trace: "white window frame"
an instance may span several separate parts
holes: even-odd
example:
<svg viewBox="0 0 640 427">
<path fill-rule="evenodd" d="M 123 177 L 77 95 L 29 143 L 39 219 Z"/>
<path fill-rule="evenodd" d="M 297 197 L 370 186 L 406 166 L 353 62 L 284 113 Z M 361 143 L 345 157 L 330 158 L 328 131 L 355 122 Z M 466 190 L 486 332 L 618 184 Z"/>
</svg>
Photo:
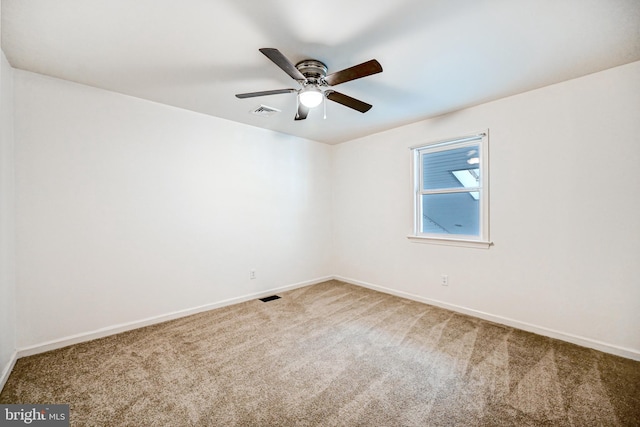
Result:
<svg viewBox="0 0 640 427">
<path fill-rule="evenodd" d="M 481 248 L 489 248 L 492 244 L 489 238 L 489 132 L 486 130 L 481 132 L 470 134 L 444 140 L 435 141 L 411 147 L 411 154 L 414 215 L 413 233 L 406 237 L 414 242 Z M 462 235 L 431 233 L 421 233 L 422 211 L 422 194 L 448 194 L 471 191 L 479 191 L 479 223 L 480 231 L 478 236 L 472 235 Z M 467 145 L 480 145 L 479 156 L 480 182 L 478 187 L 470 188 L 466 187 L 458 188 L 427 190 L 422 190 L 423 168 L 421 153 L 442 151 L 460 148 Z"/>
</svg>

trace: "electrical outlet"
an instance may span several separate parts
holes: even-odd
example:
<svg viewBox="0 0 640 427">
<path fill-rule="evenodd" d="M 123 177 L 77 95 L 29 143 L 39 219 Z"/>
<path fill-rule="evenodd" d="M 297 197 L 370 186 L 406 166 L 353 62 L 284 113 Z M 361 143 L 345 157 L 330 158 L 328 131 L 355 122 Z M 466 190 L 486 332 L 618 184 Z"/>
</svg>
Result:
<svg viewBox="0 0 640 427">
<path fill-rule="evenodd" d="M 249 278 L 253 280 L 254 279 L 256 279 L 256 271 L 254 270 L 250 270 L 249 277 Z"/>
<path fill-rule="evenodd" d="M 443 274 L 441 276 L 441 285 L 444 286 L 448 286 L 449 283 L 448 276 L 449 275 Z"/>
</svg>

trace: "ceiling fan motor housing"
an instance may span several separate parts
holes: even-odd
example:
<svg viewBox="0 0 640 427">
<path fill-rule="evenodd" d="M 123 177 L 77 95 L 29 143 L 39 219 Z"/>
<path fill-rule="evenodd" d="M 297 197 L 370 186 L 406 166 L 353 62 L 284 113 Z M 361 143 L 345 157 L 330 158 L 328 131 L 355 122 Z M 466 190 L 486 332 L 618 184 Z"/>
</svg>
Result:
<svg viewBox="0 0 640 427">
<path fill-rule="evenodd" d="M 307 59 L 297 63 L 295 67 L 305 76 L 310 83 L 321 83 L 321 81 L 327 74 L 327 66 L 323 63 L 319 61 L 311 59 Z"/>
</svg>

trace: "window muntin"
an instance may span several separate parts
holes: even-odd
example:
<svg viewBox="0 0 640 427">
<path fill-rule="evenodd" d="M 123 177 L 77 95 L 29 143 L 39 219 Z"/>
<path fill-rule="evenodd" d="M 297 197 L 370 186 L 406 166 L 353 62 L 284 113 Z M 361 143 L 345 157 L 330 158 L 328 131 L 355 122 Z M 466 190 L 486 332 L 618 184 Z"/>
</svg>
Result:
<svg viewBox="0 0 640 427">
<path fill-rule="evenodd" d="M 488 193 L 487 162 L 488 140 L 486 133 L 475 135 L 425 145 L 413 148 L 414 160 L 415 212 L 414 237 L 475 241 L 488 242 Z"/>
</svg>

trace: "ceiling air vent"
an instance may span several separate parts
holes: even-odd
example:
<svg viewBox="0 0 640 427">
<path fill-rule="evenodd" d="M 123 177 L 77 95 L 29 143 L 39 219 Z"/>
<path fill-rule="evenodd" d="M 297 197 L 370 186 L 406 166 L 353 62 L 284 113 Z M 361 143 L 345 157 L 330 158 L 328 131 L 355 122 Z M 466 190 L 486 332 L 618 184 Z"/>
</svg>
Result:
<svg viewBox="0 0 640 427">
<path fill-rule="evenodd" d="M 264 117 L 269 117 L 281 112 L 281 111 L 275 108 L 263 105 L 260 105 L 260 106 L 251 111 L 251 114 Z"/>
</svg>

